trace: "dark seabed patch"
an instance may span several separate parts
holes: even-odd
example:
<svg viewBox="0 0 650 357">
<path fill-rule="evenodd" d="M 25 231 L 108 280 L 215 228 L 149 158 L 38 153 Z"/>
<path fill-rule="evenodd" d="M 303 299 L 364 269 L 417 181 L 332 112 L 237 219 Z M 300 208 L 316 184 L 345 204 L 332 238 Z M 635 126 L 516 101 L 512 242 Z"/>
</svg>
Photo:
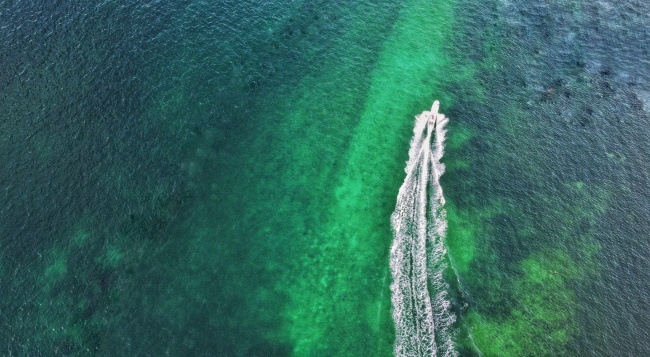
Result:
<svg viewBox="0 0 650 357">
<path fill-rule="evenodd" d="M 647 181 L 647 164 L 643 162 L 649 148 L 642 138 L 648 135 L 648 115 L 638 94 L 646 91 L 647 64 L 632 60 L 638 38 L 648 39 L 638 25 L 648 21 L 627 5 L 564 3 L 533 4 L 512 2 L 492 6 L 467 4 L 468 16 L 463 18 L 468 37 L 482 39 L 484 46 L 467 49 L 470 66 L 477 66 L 470 96 L 461 98 L 448 114 L 460 120 L 450 122 L 450 142 L 456 132 L 463 144 L 448 150 L 449 169 L 442 183 L 450 203 L 448 243 L 467 305 L 462 305 L 471 333 L 466 345 L 479 348 L 484 355 L 637 355 L 647 350 L 643 320 L 630 330 L 628 320 L 646 315 L 647 294 L 629 290 L 630 280 L 636 288 L 646 280 L 639 275 L 646 264 L 632 257 L 650 248 L 642 241 L 648 226 L 633 217 L 647 217 L 647 192 L 638 185 Z M 606 9 L 624 17 L 626 21 L 602 14 Z M 620 259 L 626 261 L 628 269 L 622 274 Z M 450 90 L 468 90 L 451 83 Z M 633 309 L 628 303 L 632 300 L 639 302 Z"/>
</svg>

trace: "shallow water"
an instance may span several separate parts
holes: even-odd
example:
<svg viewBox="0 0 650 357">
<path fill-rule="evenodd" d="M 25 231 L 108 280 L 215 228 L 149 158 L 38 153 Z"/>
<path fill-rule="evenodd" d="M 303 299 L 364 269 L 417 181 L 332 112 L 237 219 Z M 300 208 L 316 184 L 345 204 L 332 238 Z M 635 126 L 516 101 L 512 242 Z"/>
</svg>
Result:
<svg viewBox="0 0 650 357">
<path fill-rule="evenodd" d="M 439 99 L 449 120 L 441 186 L 445 192 L 447 265 L 444 275 L 456 323 L 450 327 L 457 353 L 462 356 L 641 356 L 650 354 L 650 270 L 648 266 L 650 221 L 650 120 L 649 5 L 639 1 L 449 1 L 361 2 L 287 1 L 224 1 L 53 3 L 0 2 L 0 182 L 2 205 L 0 209 L 0 348 L 5 355 L 392 356 L 396 334 L 391 312 L 390 267 L 391 217 L 403 178 L 415 116 Z"/>
</svg>

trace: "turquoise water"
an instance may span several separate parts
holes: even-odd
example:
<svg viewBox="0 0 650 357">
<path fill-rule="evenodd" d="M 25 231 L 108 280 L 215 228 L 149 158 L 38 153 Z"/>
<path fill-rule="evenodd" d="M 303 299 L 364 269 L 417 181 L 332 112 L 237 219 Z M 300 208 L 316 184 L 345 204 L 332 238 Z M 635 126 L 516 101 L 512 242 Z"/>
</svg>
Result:
<svg viewBox="0 0 650 357">
<path fill-rule="evenodd" d="M 283 1 L 77 2 L 0 2 L 0 164 L 0 323 L 0 354 L 24 356 L 148 355 L 203 356 L 393 356 L 403 332 L 394 316 L 391 267 L 392 219 L 404 174 L 415 117 L 438 99 L 449 120 L 440 186 L 444 192 L 444 255 L 439 266 L 444 284 L 428 286 L 430 296 L 444 295 L 451 323 L 435 336 L 450 335 L 453 356 L 642 356 L 650 354 L 650 270 L 648 266 L 650 206 L 650 124 L 649 5 L 638 1 L 456 1 L 410 0 L 401 2 Z"/>
</svg>

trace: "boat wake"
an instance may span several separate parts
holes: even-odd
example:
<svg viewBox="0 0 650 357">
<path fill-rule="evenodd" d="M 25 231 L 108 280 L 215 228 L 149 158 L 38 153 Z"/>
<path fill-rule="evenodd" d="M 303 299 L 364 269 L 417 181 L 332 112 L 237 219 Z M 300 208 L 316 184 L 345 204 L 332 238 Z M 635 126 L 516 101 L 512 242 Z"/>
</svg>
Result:
<svg viewBox="0 0 650 357">
<path fill-rule="evenodd" d="M 416 117 L 413 137 L 410 144 L 409 157 L 406 167 L 407 175 L 399 191 L 395 210 L 391 218 L 394 238 L 391 249 L 390 266 L 393 281 L 391 285 L 393 312 L 396 334 L 394 350 L 396 356 L 457 356 L 453 341 L 452 326 L 455 321 L 455 316 L 450 310 L 450 302 L 447 294 L 448 286 L 443 277 L 446 250 L 443 242 L 447 226 L 445 211 L 443 207 L 445 202 L 439 179 L 444 172 L 444 166 L 440 161 L 444 152 L 445 126 L 448 120 L 443 114 L 438 113 L 439 102 L 435 101 L 431 111 L 425 111 Z"/>
</svg>

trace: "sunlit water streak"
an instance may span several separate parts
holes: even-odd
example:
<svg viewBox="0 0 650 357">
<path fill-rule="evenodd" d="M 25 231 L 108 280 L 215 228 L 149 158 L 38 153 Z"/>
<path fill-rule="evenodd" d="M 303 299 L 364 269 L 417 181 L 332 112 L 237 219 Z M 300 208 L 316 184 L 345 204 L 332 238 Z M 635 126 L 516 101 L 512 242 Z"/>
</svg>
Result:
<svg viewBox="0 0 650 357">
<path fill-rule="evenodd" d="M 436 100 L 431 111 L 425 111 L 416 117 L 413 137 L 410 144 L 409 159 L 406 166 L 407 175 L 399 191 L 396 207 L 392 217 L 394 239 L 391 251 L 390 265 L 393 281 L 391 288 L 392 293 L 393 315 L 396 331 L 395 356 L 457 356 L 452 339 L 452 327 L 456 317 L 450 312 L 450 302 L 447 295 L 448 288 L 442 274 L 445 266 L 445 248 L 443 242 L 447 225 L 444 208 L 444 196 L 438 179 L 444 172 L 444 166 L 440 161 L 444 152 L 445 126 L 448 120 L 443 114 L 437 113 L 439 104 Z"/>
</svg>

